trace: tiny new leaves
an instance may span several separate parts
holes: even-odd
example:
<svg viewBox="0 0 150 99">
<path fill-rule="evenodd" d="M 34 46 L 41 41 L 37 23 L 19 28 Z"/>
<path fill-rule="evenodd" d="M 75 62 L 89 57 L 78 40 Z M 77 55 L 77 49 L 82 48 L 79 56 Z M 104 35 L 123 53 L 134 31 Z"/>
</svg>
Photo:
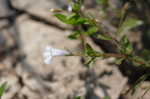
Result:
<svg viewBox="0 0 150 99">
<path fill-rule="evenodd" d="M 47 46 L 44 51 L 43 55 L 44 59 L 44 63 L 46 64 L 50 64 L 52 59 L 52 57 L 56 56 L 60 56 L 67 55 L 70 53 L 68 52 L 67 51 L 54 48 L 50 47 L 52 46 Z"/>
</svg>

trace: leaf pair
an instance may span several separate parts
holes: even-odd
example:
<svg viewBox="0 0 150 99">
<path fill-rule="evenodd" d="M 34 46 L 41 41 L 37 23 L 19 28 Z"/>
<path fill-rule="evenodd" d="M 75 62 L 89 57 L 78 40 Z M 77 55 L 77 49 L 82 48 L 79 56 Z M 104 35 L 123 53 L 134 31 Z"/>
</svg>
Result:
<svg viewBox="0 0 150 99">
<path fill-rule="evenodd" d="M 87 31 L 79 30 L 74 31 L 74 32 L 67 37 L 70 39 L 78 39 L 79 38 L 81 34 L 90 35 L 92 35 L 98 31 L 98 28 L 94 26 L 90 27 Z"/>
<path fill-rule="evenodd" d="M 85 65 L 89 67 L 90 67 L 91 64 L 95 62 L 97 57 L 103 57 L 101 53 L 96 51 L 88 44 L 87 43 L 85 49 L 84 53 L 86 57 L 86 60 Z"/>
<path fill-rule="evenodd" d="M 86 56 L 94 57 L 98 57 L 100 54 L 100 53 L 96 51 L 88 44 L 86 44 L 85 53 Z"/>
<path fill-rule="evenodd" d="M 61 14 L 57 14 L 53 15 L 55 16 L 61 21 L 67 24 L 76 25 L 80 25 L 86 23 L 88 20 L 85 18 L 79 17 L 81 16 L 75 13 L 72 13 L 72 14 L 68 16 Z"/>
</svg>

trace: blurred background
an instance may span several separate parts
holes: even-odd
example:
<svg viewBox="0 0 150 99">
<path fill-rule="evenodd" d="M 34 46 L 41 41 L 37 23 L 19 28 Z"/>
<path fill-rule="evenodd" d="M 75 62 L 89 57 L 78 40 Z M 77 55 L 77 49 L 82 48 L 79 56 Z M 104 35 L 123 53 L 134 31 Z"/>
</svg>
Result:
<svg viewBox="0 0 150 99">
<path fill-rule="evenodd" d="M 69 4 L 70 0 L 0 0 L 0 84 L 6 81 L 8 87 L 2 98 L 3 99 L 74 99 L 74 97 L 79 95 L 83 98 L 80 99 L 150 99 L 150 92 L 148 92 L 141 98 L 145 91 L 150 85 L 149 81 L 144 81 L 140 87 L 134 95 L 128 94 L 124 94 L 130 85 L 134 84 L 137 79 L 143 74 L 144 70 L 139 73 L 140 68 L 127 68 L 127 66 L 119 66 L 119 67 L 112 63 L 113 59 L 99 60 L 94 64 L 93 68 L 89 69 L 83 65 L 82 59 L 79 57 L 60 57 L 54 58 L 51 64 L 49 65 L 44 64 L 42 55 L 44 48 L 48 45 L 61 49 L 67 48 L 72 49 L 75 51 L 80 51 L 80 41 L 76 40 L 70 40 L 66 37 L 74 31 L 71 26 L 64 24 L 56 19 L 50 11 L 51 8 L 60 8 L 66 10 Z M 150 0 L 84 0 L 83 3 L 85 13 L 89 13 L 96 18 L 101 21 L 103 27 L 102 31 L 109 32 L 115 32 L 119 24 L 120 14 L 125 5 L 128 4 L 125 16 L 130 17 L 134 17 L 139 19 L 144 22 L 142 25 L 137 27 L 126 33 L 133 44 L 136 52 L 137 53 L 144 49 L 150 49 Z M 104 48 L 99 42 L 95 41 L 89 37 L 88 42 L 97 50 L 103 50 L 109 53 L 110 48 Z"/>
</svg>

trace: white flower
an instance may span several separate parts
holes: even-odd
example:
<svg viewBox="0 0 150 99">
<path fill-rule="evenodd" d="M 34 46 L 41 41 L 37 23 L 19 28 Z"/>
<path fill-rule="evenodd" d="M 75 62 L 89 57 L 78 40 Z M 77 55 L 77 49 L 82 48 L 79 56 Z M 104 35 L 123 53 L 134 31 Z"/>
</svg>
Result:
<svg viewBox="0 0 150 99">
<path fill-rule="evenodd" d="M 69 11 L 67 12 L 72 12 L 72 6 L 73 5 L 69 4 L 67 10 Z"/>
<path fill-rule="evenodd" d="M 50 64 L 52 59 L 52 57 L 57 56 L 61 56 L 69 54 L 70 53 L 64 50 L 56 49 L 50 46 L 47 46 L 44 51 L 43 55 L 44 59 L 44 63 L 46 64 Z"/>
</svg>

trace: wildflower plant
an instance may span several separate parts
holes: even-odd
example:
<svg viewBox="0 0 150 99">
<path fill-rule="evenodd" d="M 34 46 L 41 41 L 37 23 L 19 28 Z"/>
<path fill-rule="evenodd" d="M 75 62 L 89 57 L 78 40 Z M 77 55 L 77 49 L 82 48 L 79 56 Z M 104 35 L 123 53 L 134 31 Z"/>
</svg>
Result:
<svg viewBox="0 0 150 99">
<path fill-rule="evenodd" d="M 88 62 L 90 63 L 96 58 L 101 57 L 106 58 L 113 57 L 117 59 L 118 61 L 115 63 L 120 64 L 125 60 L 130 62 L 136 66 L 143 66 L 150 67 L 150 60 L 146 60 L 142 57 L 141 56 L 137 56 L 134 52 L 134 49 L 132 45 L 127 36 L 128 35 L 122 34 L 127 31 L 142 24 L 142 21 L 139 20 L 135 18 L 128 18 L 123 21 L 119 26 L 116 32 L 115 33 L 111 33 L 111 35 L 108 33 L 98 33 L 101 32 L 101 26 L 99 20 L 90 16 L 84 14 L 84 11 L 82 11 L 82 0 L 74 0 L 68 7 L 68 12 L 70 12 L 66 14 L 60 13 L 64 10 L 59 11 L 56 9 L 51 12 L 54 12 L 54 16 L 64 23 L 67 24 L 74 26 L 77 29 L 73 31 L 74 32 L 67 37 L 70 39 L 80 39 L 83 46 L 83 53 L 84 57 L 89 57 L 92 59 Z M 96 39 L 113 42 L 116 47 L 116 52 L 118 53 L 106 53 L 98 52 L 93 49 L 90 44 L 87 43 L 85 38 L 87 37 L 87 36 L 96 38 Z M 105 3 L 109 0 L 96 0 L 101 4 Z M 87 27 L 87 29 L 83 28 L 86 27 Z M 120 36 L 119 38 L 118 40 L 118 36 Z"/>
<path fill-rule="evenodd" d="M 134 50 L 133 46 L 125 32 L 142 24 L 144 23 L 140 20 L 136 18 L 130 17 L 125 17 L 125 12 L 128 8 L 128 4 L 127 4 L 121 9 L 120 22 L 116 32 L 112 33 L 102 32 L 103 27 L 101 23 L 101 20 L 96 19 L 96 18 L 84 13 L 83 9 L 82 0 L 73 0 L 69 5 L 67 11 L 69 13 L 62 13 L 65 11 L 58 9 L 53 9 L 52 11 L 57 19 L 66 24 L 72 25 L 74 27 L 73 32 L 72 34 L 68 35 L 68 38 L 73 40 L 76 39 L 80 40 L 82 45 L 83 49 L 81 53 L 68 52 L 63 50 L 56 49 L 49 47 L 47 47 L 45 52 L 44 55 L 45 59 L 45 63 L 50 63 L 51 60 L 53 56 L 65 55 L 70 56 L 79 56 L 83 57 L 86 61 L 85 62 L 86 66 L 90 66 L 96 59 L 103 59 L 113 57 L 116 59 L 115 63 L 119 65 L 120 65 L 125 62 L 127 62 L 131 64 L 136 67 L 137 66 L 143 68 L 143 67 L 148 68 L 150 68 L 150 56 L 149 58 L 150 52 L 146 50 L 141 51 L 141 54 L 137 55 Z M 91 46 L 86 40 L 86 37 L 91 37 L 98 40 L 103 41 L 109 43 L 113 43 L 113 46 L 115 46 L 114 50 L 110 52 L 105 52 L 97 51 L 93 48 Z M 105 8 L 108 4 L 108 0 L 96 0 L 97 3 L 105 6 Z"/>
</svg>

